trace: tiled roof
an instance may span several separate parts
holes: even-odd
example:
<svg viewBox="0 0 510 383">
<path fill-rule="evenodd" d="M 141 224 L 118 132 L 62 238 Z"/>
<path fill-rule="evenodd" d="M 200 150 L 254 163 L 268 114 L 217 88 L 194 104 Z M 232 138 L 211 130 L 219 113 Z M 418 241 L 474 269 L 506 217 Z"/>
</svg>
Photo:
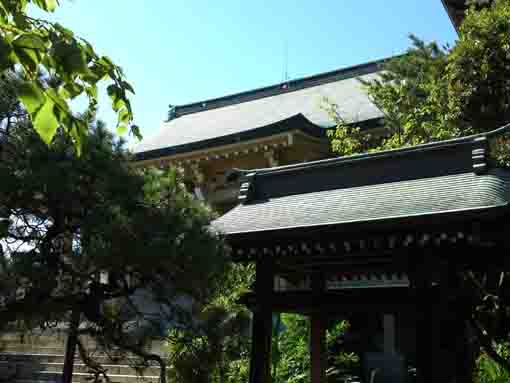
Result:
<svg viewBox="0 0 510 383">
<path fill-rule="evenodd" d="M 163 155 L 169 155 L 179 152 L 189 151 L 191 146 L 198 148 L 214 146 L 217 138 L 230 137 L 235 141 L 241 139 L 241 135 L 247 132 L 252 136 L 256 136 L 258 130 L 277 125 L 281 122 L 300 114 L 319 132 L 323 128 L 335 125 L 322 106 L 326 97 L 338 105 L 340 114 L 348 122 L 360 122 L 381 118 L 382 114 L 369 99 L 358 78 L 367 80 L 375 77 L 382 61 L 379 61 L 292 81 L 286 83 L 207 101 L 178 107 L 175 110 L 175 118 L 163 123 L 159 132 L 152 137 L 144 139 L 135 150 L 143 158 L 152 158 Z"/>
<path fill-rule="evenodd" d="M 505 206 L 510 202 L 510 171 L 499 168 L 485 168 L 484 149 L 492 132 L 488 134 L 373 154 L 340 158 L 270 169 L 262 169 L 251 174 L 241 191 L 246 198 L 244 202 L 214 222 L 214 227 L 227 234 L 282 230 L 304 227 L 317 227 L 327 225 L 340 225 L 356 222 L 381 221 L 413 216 L 421 216 Z"/>
</svg>

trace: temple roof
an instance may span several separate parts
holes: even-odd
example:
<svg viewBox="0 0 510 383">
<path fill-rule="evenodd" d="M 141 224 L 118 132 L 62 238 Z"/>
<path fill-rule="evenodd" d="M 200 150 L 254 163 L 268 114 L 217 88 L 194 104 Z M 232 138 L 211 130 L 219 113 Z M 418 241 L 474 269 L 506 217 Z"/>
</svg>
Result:
<svg viewBox="0 0 510 383">
<path fill-rule="evenodd" d="M 245 175 L 240 194 L 241 204 L 215 221 L 212 225 L 220 231 L 230 235 L 267 232 L 283 232 L 295 229 L 318 229 L 331 226 L 344 227 L 353 223 L 394 221 L 410 217 L 425 216 L 437 218 L 441 215 L 470 211 L 477 211 L 506 206 L 510 200 L 510 170 L 488 166 L 488 143 L 491 139 L 509 131 L 508 126 L 489 133 L 401 149 L 325 160 L 276 168 L 255 170 Z"/>
<path fill-rule="evenodd" d="M 383 115 L 369 99 L 358 78 L 368 80 L 377 76 L 382 60 L 299 79 L 280 84 L 201 102 L 176 107 L 173 111 L 173 118 L 163 123 L 159 132 L 153 136 L 145 139 L 135 148 L 138 160 L 149 159 L 238 142 L 242 140 L 262 137 L 292 129 L 302 130 L 306 133 L 316 136 L 324 136 L 324 128 L 333 127 L 334 123 L 322 106 L 325 98 L 338 105 L 339 114 L 348 122 L 363 122 L 380 119 Z"/>
</svg>

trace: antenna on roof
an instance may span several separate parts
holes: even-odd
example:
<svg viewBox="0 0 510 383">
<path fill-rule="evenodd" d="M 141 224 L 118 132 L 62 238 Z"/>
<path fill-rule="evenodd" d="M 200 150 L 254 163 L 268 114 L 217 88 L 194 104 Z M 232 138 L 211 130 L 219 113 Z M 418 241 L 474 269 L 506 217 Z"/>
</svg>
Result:
<svg viewBox="0 0 510 383">
<path fill-rule="evenodd" d="M 290 81 L 288 70 L 288 42 L 286 39 L 284 42 L 284 62 L 282 76 L 282 81 L 281 81 L 283 89 L 287 89 L 289 85 L 289 79 Z"/>
</svg>

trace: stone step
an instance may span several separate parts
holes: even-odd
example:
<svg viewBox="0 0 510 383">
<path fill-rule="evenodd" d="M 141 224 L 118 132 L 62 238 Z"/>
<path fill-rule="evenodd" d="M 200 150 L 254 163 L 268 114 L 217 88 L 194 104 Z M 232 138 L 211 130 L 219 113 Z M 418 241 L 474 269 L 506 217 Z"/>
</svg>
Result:
<svg viewBox="0 0 510 383">
<path fill-rule="evenodd" d="M 26 361 L 42 363 L 63 363 L 64 359 L 64 355 L 61 353 L 57 353 L 21 352 L 0 352 L 0 361 L 4 361 L 21 362 Z M 96 354 L 92 356 L 96 361 L 100 363 L 113 364 L 113 363 L 128 364 L 130 360 L 134 360 L 131 358 L 121 358 L 118 360 L 113 361 L 107 356 L 103 354 Z M 75 359 L 78 363 L 82 360 L 76 355 Z"/>
<path fill-rule="evenodd" d="M 62 372 L 64 364 L 62 363 L 39 363 L 31 361 L 18 362 L 6 361 L 0 361 L 0 371 L 41 370 L 52 372 Z M 136 370 L 131 367 L 131 366 L 123 364 L 103 364 L 101 367 L 106 368 L 109 374 L 124 375 L 137 375 Z M 143 375 L 151 376 L 159 374 L 159 368 L 155 366 L 146 368 L 143 372 Z M 80 372 L 84 373 L 88 372 L 88 367 L 82 363 L 75 363 L 74 368 L 74 372 Z"/>
<path fill-rule="evenodd" d="M 0 349 L 0 352 L 4 353 L 7 352 L 30 353 L 58 354 L 63 354 L 65 349 L 64 347 L 48 347 L 28 345 L 17 345 L 15 346 L 4 347 Z"/>
<path fill-rule="evenodd" d="M 16 379 L 12 381 L 9 381 L 9 383 L 54 383 L 52 382 L 47 380 L 43 380 L 25 379 Z M 72 381 L 72 383 L 81 383 L 77 381 L 76 381 Z M 3 382 L 1 379 L 0 382 L 4 383 Z M 54 382 L 58 383 L 60 382 L 56 381 Z"/>
<path fill-rule="evenodd" d="M 36 336 L 32 335 L 21 338 L 18 336 L 6 336 L 0 337 L 0 347 L 6 347 L 12 345 L 27 345 L 51 347 L 65 347 L 67 336 L 66 334 L 52 335 L 38 335 Z M 82 342 L 87 345 L 96 343 L 92 339 L 84 338 L 82 336 Z"/>
<path fill-rule="evenodd" d="M 42 381 L 46 383 L 51 382 L 59 382 L 61 378 L 61 373 L 44 371 L 34 371 L 29 373 L 18 375 L 15 381 L 18 383 L 24 380 L 31 380 Z M 112 383 L 157 383 L 159 380 L 159 376 L 147 376 L 141 377 L 134 375 L 125 375 L 109 374 Z M 73 382 L 82 383 L 89 383 L 91 375 L 86 373 L 73 373 Z"/>
</svg>

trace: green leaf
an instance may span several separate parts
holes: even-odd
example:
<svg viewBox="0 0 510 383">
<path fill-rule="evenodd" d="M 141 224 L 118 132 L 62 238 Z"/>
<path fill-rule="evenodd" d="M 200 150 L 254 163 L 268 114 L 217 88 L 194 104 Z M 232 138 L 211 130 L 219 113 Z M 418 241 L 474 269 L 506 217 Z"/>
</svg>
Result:
<svg viewBox="0 0 510 383">
<path fill-rule="evenodd" d="M 95 99 L 97 99 L 98 95 L 98 90 L 96 85 L 94 84 L 90 86 L 85 88 L 85 90 L 87 94 L 89 97 L 90 98 L 94 100 Z"/>
<path fill-rule="evenodd" d="M 39 51 L 44 51 L 47 45 L 43 38 L 36 34 L 28 33 L 30 34 L 24 34 L 17 38 L 13 41 L 13 45 L 18 47 L 23 48 Z"/>
<path fill-rule="evenodd" d="M 16 11 L 12 13 L 13 19 L 14 22 L 17 28 L 24 30 L 29 30 L 30 26 L 25 15 L 22 13 Z"/>
<path fill-rule="evenodd" d="M 1 72 L 9 68 L 13 65 L 12 61 L 10 59 L 10 55 L 12 51 L 12 49 L 11 45 L 0 36 L 0 72 Z"/>
<path fill-rule="evenodd" d="M 108 94 L 110 98 L 117 98 L 119 93 L 119 87 L 114 84 L 112 84 L 107 87 L 107 94 Z"/>
<path fill-rule="evenodd" d="M 117 134 L 122 135 L 126 133 L 127 133 L 128 129 L 127 125 L 123 124 L 118 124 L 116 128 Z"/>
<path fill-rule="evenodd" d="M 56 8 L 58 5 L 58 4 L 57 0 L 45 0 L 46 6 L 46 10 L 53 12 Z"/>
<path fill-rule="evenodd" d="M 73 45 L 72 49 L 67 58 L 66 68 L 69 73 L 77 72 L 75 73 L 86 73 L 88 69 L 87 65 L 85 52 L 77 45 Z"/>
<path fill-rule="evenodd" d="M 112 106 L 113 110 L 117 112 L 122 109 L 126 109 L 127 110 L 125 101 L 121 98 L 118 98 L 113 101 Z"/>
<path fill-rule="evenodd" d="M 59 89 L 59 94 L 65 99 L 72 99 L 76 97 L 82 93 L 84 89 L 83 86 L 75 82 L 71 82 L 73 83 L 68 83 Z"/>
<path fill-rule="evenodd" d="M 65 99 L 59 95 L 58 90 L 50 87 L 51 88 L 47 88 L 45 92 L 47 96 L 53 100 L 53 102 L 57 105 L 62 109 L 68 111 L 69 107 Z"/>
<path fill-rule="evenodd" d="M 83 139 L 87 133 L 87 123 L 79 119 L 72 118 L 70 123 L 71 127 L 69 131 L 75 145 L 77 156 L 80 157 L 82 153 L 82 145 Z"/>
<path fill-rule="evenodd" d="M 3 2 L 0 1 L 0 24 L 4 24 L 7 22 L 7 18 L 9 13 L 5 7 L 3 3 Z"/>
<path fill-rule="evenodd" d="M 115 66 L 111 59 L 110 58 L 106 56 L 103 56 L 99 59 L 98 64 L 103 66 L 109 69 L 111 69 Z"/>
<path fill-rule="evenodd" d="M 54 25 L 56 30 L 62 34 L 65 38 L 70 39 L 74 39 L 74 33 L 70 30 L 66 28 L 60 24 L 59 23 L 55 23 Z"/>
<path fill-rule="evenodd" d="M 116 85 L 112 84 L 107 87 L 107 93 L 111 99 L 112 101 L 112 106 L 113 110 L 117 112 L 121 109 L 125 107 L 129 109 L 129 108 L 123 96 L 123 90 Z"/>
<path fill-rule="evenodd" d="M 87 74 L 89 69 L 86 62 L 85 53 L 76 41 L 69 43 L 65 40 L 61 39 L 57 39 L 53 44 L 52 51 L 52 55 L 54 58 L 58 71 L 65 73 L 69 76 L 69 81 L 73 81 L 72 78 L 80 74 Z"/>
<path fill-rule="evenodd" d="M 37 6 L 45 11 L 52 12 L 55 10 L 58 4 L 57 0 L 33 0 L 33 3 Z"/>
<path fill-rule="evenodd" d="M 135 94 L 135 92 L 132 86 L 126 81 L 122 81 L 121 84 L 123 88 L 129 91 L 133 94 Z"/>
<path fill-rule="evenodd" d="M 103 67 L 99 65 L 94 64 L 86 70 L 84 74 L 81 77 L 82 80 L 92 85 L 94 85 L 105 77 L 107 73 Z"/>
<path fill-rule="evenodd" d="M 81 40 L 83 44 L 83 48 L 84 52 L 88 55 L 91 60 L 95 58 L 97 58 L 97 56 L 92 46 L 89 42 L 82 38 L 79 40 Z"/>
<path fill-rule="evenodd" d="M 43 141 L 48 145 L 50 144 L 57 130 L 59 123 L 54 111 L 55 107 L 54 101 L 49 98 L 46 98 L 46 101 L 42 107 L 38 110 L 33 119 L 33 124 L 35 129 L 39 134 Z"/>
<path fill-rule="evenodd" d="M 133 135 L 139 140 L 142 140 L 143 136 L 141 134 L 140 128 L 136 125 L 132 124 L 134 125 L 131 125 L 131 129 L 130 130 Z"/>
<path fill-rule="evenodd" d="M 33 117 L 46 101 L 46 97 L 41 88 L 37 82 L 25 82 L 20 85 L 18 92 L 19 92 L 19 97 L 24 106 L 29 113 Z"/>
<path fill-rule="evenodd" d="M 123 124 L 127 125 L 130 121 L 131 117 L 131 113 L 126 109 L 128 108 L 124 108 L 120 110 L 118 114 L 118 124 Z"/>
<path fill-rule="evenodd" d="M 16 55 L 23 66 L 33 72 L 36 72 L 37 66 L 41 61 L 42 58 L 45 53 L 46 48 L 44 40 L 41 37 L 34 34 L 24 34 L 14 40 L 12 44 Z"/>
</svg>

